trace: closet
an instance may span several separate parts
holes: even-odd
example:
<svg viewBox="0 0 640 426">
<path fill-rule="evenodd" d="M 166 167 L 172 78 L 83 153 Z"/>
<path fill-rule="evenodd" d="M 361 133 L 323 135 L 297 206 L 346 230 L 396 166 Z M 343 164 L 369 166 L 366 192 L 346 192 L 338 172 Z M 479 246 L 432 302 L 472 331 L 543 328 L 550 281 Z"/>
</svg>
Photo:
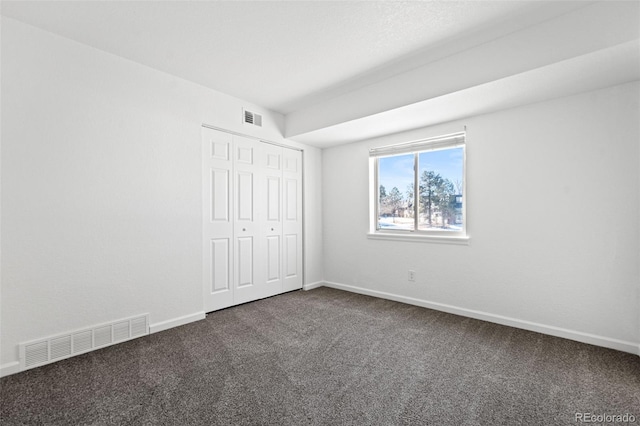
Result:
<svg viewBox="0 0 640 426">
<path fill-rule="evenodd" d="M 202 127 L 203 247 L 204 309 L 208 312 L 302 288 L 302 152 L 273 144 L 211 128 Z"/>
</svg>

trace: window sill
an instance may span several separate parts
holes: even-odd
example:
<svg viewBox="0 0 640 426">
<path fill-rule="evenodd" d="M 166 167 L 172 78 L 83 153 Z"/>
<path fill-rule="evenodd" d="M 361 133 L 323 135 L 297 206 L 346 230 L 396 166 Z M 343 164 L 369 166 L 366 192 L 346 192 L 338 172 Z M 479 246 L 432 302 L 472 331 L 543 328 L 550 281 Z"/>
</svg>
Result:
<svg viewBox="0 0 640 426">
<path fill-rule="evenodd" d="M 366 235 L 370 239 L 404 241 L 427 243 L 435 243 L 461 245 L 469 245 L 470 236 L 449 236 L 431 235 L 408 233 L 401 233 L 375 232 L 371 232 Z"/>
</svg>

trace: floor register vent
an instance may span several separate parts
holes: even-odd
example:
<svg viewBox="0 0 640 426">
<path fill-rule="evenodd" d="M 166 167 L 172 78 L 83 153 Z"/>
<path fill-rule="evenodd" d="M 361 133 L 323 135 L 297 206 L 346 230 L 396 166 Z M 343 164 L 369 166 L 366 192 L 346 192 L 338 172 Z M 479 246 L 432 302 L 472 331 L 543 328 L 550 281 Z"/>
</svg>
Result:
<svg viewBox="0 0 640 426">
<path fill-rule="evenodd" d="M 148 314 L 144 314 L 84 329 L 19 344 L 20 366 L 21 371 L 47 364 L 77 355 L 149 334 L 149 327 Z"/>
</svg>

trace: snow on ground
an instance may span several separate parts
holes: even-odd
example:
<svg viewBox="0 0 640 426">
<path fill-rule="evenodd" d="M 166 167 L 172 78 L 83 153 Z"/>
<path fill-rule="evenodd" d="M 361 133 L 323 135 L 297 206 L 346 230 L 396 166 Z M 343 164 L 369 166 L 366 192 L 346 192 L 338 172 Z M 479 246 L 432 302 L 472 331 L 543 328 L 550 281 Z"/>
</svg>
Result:
<svg viewBox="0 0 640 426">
<path fill-rule="evenodd" d="M 387 230 L 414 230 L 414 222 L 413 218 L 393 217 L 380 217 L 378 223 L 380 229 Z M 448 231 L 458 231 L 462 230 L 462 226 L 458 224 L 454 224 L 450 225 L 446 228 L 442 228 L 438 226 L 430 227 L 426 224 L 422 223 L 423 224 L 419 224 L 419 230 Z"/>
</svg>

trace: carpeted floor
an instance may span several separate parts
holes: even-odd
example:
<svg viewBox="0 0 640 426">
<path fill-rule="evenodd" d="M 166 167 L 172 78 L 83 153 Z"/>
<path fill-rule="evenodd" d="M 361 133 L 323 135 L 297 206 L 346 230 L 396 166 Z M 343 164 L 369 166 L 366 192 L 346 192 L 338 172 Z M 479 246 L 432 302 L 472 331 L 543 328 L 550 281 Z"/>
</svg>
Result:
<svg viewBox="0 0 640 426">
<path fill-rule="evenodd" d="M 207 319 L 1 379 L 0 424 L 7 425 L 307 425 L 387 425 L 404 424 L 463 425 L 531 425 L 576 424 L 576 413 L 635 415 L 635 424 L 640 424 L 640 360 L 638 356 L 399 303 L 325 288 L 308 291 L 298 291 L 208 314 Z"/>
</svg>

